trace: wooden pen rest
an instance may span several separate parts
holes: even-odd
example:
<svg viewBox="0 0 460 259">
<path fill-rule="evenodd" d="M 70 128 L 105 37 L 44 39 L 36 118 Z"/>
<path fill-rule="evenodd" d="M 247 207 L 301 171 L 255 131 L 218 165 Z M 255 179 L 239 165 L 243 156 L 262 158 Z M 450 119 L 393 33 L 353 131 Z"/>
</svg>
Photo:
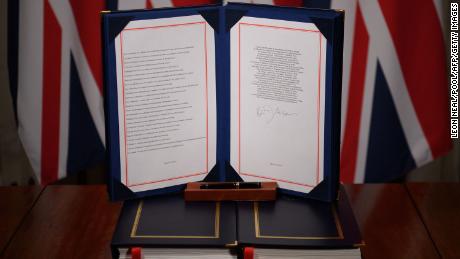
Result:
<svg viewBox="0 0 460 259">
<path fill-rule="evenodd" d="M 201 185 L 212 184 L 207 182 L 192 182 L 188 183 L 184 192 L 184 197 L 186 201 L 270 201 L 276 199 L 277 182 L 261 182 L 261 187 L 252 189 L 201 189 Z"/>
</svg>

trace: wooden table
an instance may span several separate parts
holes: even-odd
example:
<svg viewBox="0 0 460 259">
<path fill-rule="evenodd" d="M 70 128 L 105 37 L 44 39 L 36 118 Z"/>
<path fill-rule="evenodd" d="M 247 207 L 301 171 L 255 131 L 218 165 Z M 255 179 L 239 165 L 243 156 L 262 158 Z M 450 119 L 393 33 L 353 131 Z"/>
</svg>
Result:
<svg viewBox="0 0 460 259">
<path fill-rule="evenodd" d="M 346 189 L 350 199 L 351 204 L 363 238 L 366 244 L 361 250 L 363 258 L 439 258 L 435 247 L 407 192 L 405 186 L 400 184 L 366 184 L 362 185 L 347 185 Z"/>
<path fill-rule="evenodd" d="M 13 240 L 9 245 L 3 255 L 6 258 L 112 258 L 109 245 L 121 208 L 121 203 L 109 202 L 106 187 L 100 185 L 94 186 L 74 186 L 57 185 L 46 187 L 36 204 L 25 218 L 16 233 Z"/>
<path fill-rule="evenodd" d="M 42 191 L 42 187 L 1 187 L 0 190 L 0 256 L 5 249 L 15 233 L 25 216 L 31 209 Z"/>
<path fill-rule="evenodd" d="M 442 258 L 460 258 L 460 184 L 452 183 L 427 183 L 423 184 L 407 184 L 408 190 L 422 219 L 426 226 L 430 235 Z"/>
<path fill-rule="evenodd" d="M 460 184 L 365 184 L 363 185 L 346 185 L 346 190 L 366 244 L 362 249 L 363 258 L 442 258 L 460 258 Z M 16 209 L 22 205 L 14 202 L 16 193 L 24 192 L 9 188 L 0 188 L 0 195 L 11 201 L 0 201 L 0 223 L 12 218 L 17 219 L 7 231 L 3 231 L 5 226 L 1 225 L 0 240 L 7 240 L 1 253 L 0 258 L 111 258 L 109 245 L 122 204 L 109 202 L 105 186 L 60 186 L 48 186 L 40 195 L 32 196 L 39 199 L 28 198 L 33 202 L 23 202 L 22 209 Z"/>
</svg>

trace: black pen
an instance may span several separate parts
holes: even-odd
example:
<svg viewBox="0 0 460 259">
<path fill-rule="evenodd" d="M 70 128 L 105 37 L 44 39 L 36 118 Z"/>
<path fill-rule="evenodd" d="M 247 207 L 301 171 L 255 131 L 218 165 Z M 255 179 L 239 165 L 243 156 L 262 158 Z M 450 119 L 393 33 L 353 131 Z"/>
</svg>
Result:
<svg viewBox="0 0 460 259">
<path fill-rule="evenodd" d="M 259 182 L 224 182 L 222 183 L 210 183 L 204 184 L 200 186 L 200 189 L 257 189 L 261 188 L 261 183 Z"/>
</svg>

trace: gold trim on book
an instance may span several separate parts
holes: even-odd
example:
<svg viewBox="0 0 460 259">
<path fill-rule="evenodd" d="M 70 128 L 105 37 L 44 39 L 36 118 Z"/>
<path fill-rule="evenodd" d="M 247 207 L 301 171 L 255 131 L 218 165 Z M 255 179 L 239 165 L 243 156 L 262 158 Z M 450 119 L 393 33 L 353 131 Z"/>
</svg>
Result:
<svg viewBox="0 0 460 259">
<path fill-rule="evenodd" d="M 254 202 L 254 214 L 255 230 L 255 234 L 256 238 L 265 238 L 286 239 L 307 240 L 314 240 L 335 239 L 344 239 L 342 227 L 338 216 L 335 207 L 331 205 L 334 217 L 335 224 L 337 229 L 338 236 L 281 236 L 263 235 L 260 233 L 259 212 L 258 202 Z"/>
<path fill-rule="evenodd" d="M 226 244 L 225 247 L 237 247 L 238 245 L 238 241 L 234 241 L 233 243 Z"/>
<path fill-rule="evenodd" d="M 366 245 L 364 240 L 360 241 L 362 242 L 352 245 L 357 248 L 364 247 Z"/>
<path fill-rule="evenodd" d="M 141 235 L 137 234 L 138 226 L 139 222 L 142 212 L 143 205 L 143 201 L 140 201 L 137 210 L 135 218 L 132 229 L 131 230 L 131 238 L 175 238 L 179 239 L 179 238 L 202 239 L 207 238 L 212 239 L 216 239 L 220 237 L 220 202 L 216 202 L 215 214 L 214 227 L 214 235 L 204 236 L 181 235 Z"/>
</svg>

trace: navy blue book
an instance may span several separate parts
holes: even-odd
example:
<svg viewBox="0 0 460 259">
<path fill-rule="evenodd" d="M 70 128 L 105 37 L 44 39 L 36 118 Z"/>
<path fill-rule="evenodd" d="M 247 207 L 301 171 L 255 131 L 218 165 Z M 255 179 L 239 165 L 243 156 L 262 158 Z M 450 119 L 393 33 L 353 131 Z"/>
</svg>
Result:
<svg viewBox="0 0 460 259">
<path fill-rule="evenodd" d="M 339 200 L 331 203 L 298 198 L 281 194 L 275 202 L 185 202 L 180 195 L 171 195 L 126 201 L 123 207 L 112 242 L 113 257 L 130 257 L 130 248 L 139 247 L 143 251 L 145 258 L 168 258 L 179 258 L 192 255 L 198 258 L 234 258 L 245 250 L 251 250 L 261 258 L 267 256 L 295 255 L 305 259 L 312 255 L 346 255 L 350 258 L 360 258 L 359 246 L 363 243 L 345 192 L 341 191 Z"/>
<path fill-rule="evenodd" d="M 159 258 L 163 254 L 169 254 L 173 258 L 172 254 L 187 256 L 194 255 L 198 258 L 226 258 L 235 258 L 229 250 L 224 248 L 228 245 L 232 245 L 237 238 L 236 229 L 236 208 L 233 202 L 200 202 L 186 203 L 181 195 L 174 194 L 172 195 L 146 198 L 141 200 L 132 200 L 124 202 L 123 208 L 111 244 L 114 258 L 130 257 L 130 249 L 134 247 L 141 247 L 145 256 L 149 248 L 155 248 L 155 258 Z"/>
<path fill-rule="evenodd" d="M 109 174 L 108 186 L 111 199 L 122 200 L 169 193 L 177 193 L 184 189 L 185 183 L 195 181 L 277 181 L 281 193 L 331 202 L 337 198 L 339 179 L 340 121 L 343 28 L 343 11 L 280 7 L 245 4 L 229 4 L 212 6 L 102 13 L 104 64 L 106 139 Z"/>
</svg>

